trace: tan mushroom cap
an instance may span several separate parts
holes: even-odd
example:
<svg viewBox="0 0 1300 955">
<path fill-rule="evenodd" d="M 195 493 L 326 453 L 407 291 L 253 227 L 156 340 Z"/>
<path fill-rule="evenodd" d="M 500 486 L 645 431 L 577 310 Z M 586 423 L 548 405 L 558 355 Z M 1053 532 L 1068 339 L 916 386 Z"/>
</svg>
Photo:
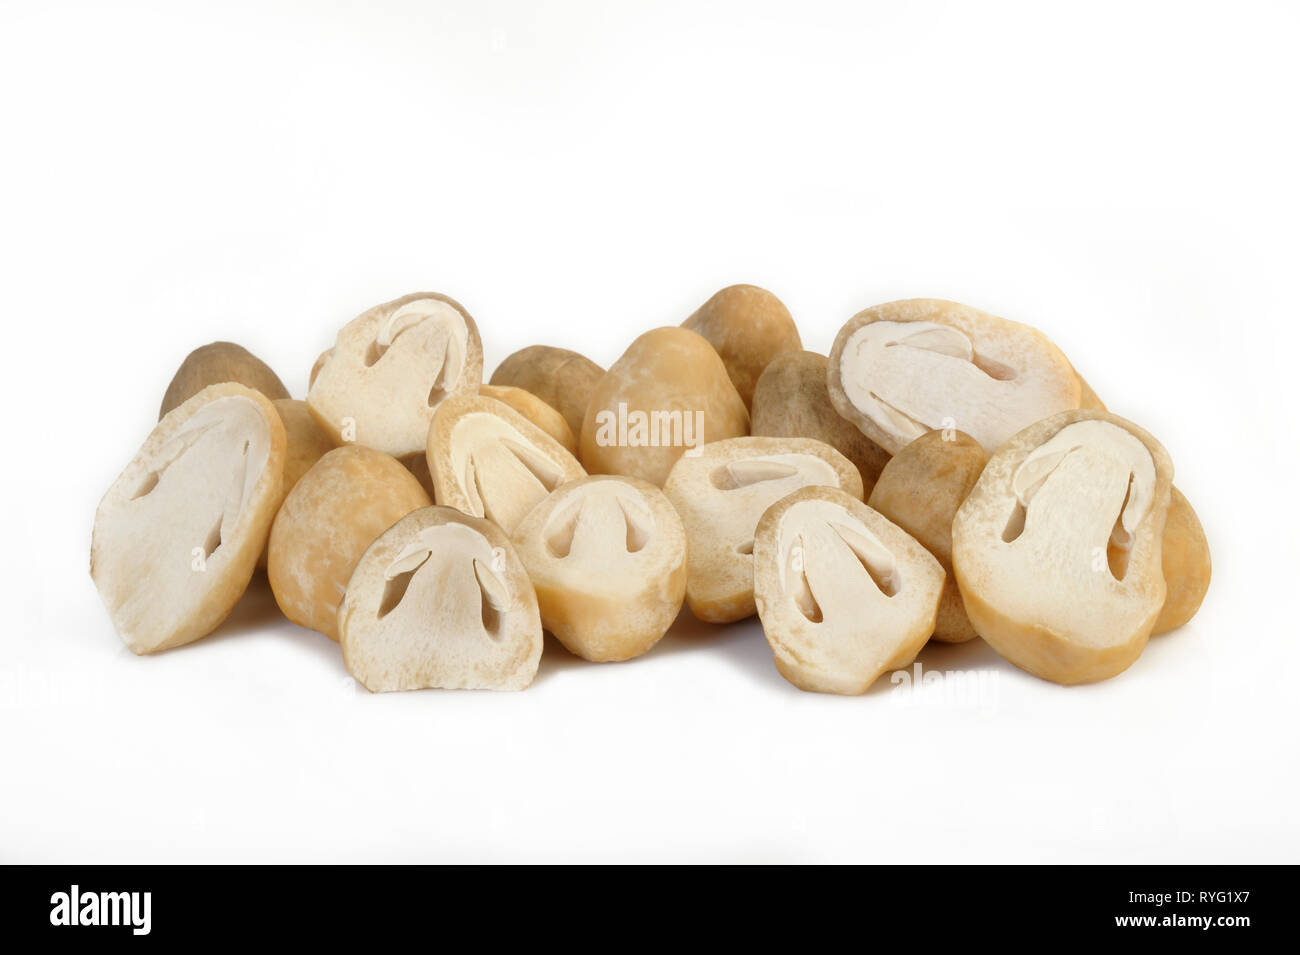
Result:
<svg viewBox="0 0 1300 955">
<path fill-rule="evenodd" d="M 336 444 L 356 443 L 399 457 L 424 450 L 431 417 L 439 404 L 449 396 L 477 392 L 482 378 L 482 346 L 476 324 L 461 305 L 443 294 L 427 292 L 411 294 L 368 310 L 342 328 L 332 349 L 320 358 L 306 398 L 313 414 Z"/>
<path fill-rule="evenodd" d="M 856 314 L 839 332 L 829 357 L 827 385 L 835 409 L 892 455 L 922 434 L 934 429 L 958 429 L 970 434 L 990 453 L 1023 428 L 1052 414 L 1080 407 L 1081 385 L 1066 357 L 1038 330 L 953 302 L 915 298 L 873 307 Z"/>
<path fill-rule="evenodd" d="M 511 386 L 524 389 L 556 409 L 561 413 L 575 436 L 580 434 L 592 391 L 606 370 L 581 354 L 567 349 L 544 345 L 532 345 L 515 352 L 502 361 L 492 375 L 489 383 L 494 386 Z"/>
<path fill-rule="evenodd" d="M 892 458 L 883 470 L 867 502 L 873 508 L 912 536 L 938 559 L 947 576 L 932 637 L 940 642 L 959 643 L 975 638 L 977 634 L 968 617 L 952 571 L 952 523 L 958 509 L 978 479 L 988 459 L 980 444 L 962 432 L 932 431 L 913 441 Z"/>
<path fill-rule="evenodd" d="M 284 427 L 286 435 L 286 454 L 279 498 L 275 507 L 276 511 L 301 477 L 326 453 L 336 446 L 315 420 L 304 401 L 286 398 L 273 401 Z M 258 560 L 258 569 L 264 570 L 267 566 L 269 539 Z"/>
<path fill-rule="evenodd" d="M 1042 678 L 1068 684 L 1103 680 L 1126 669 L 1140 654 L 1165 601 L 1166 587 L 1161 568 L 1161 550 L 1173 469 L 1165 449 L 1137 425 L 1105 412 L 1078 410 L 1055 415 L 1022 431 L 993 455 L 953 522 L 953 566 L 968 614 L 978 633 L 1010 662 Z"/>
<path fill-rule="evenodd" d="M 866 436 L 852 423 L 840 415 L 831 403 L 827 387 L 827 357 L 811 351 L 788 351 L 777 355 L 763 371 L 753 391 L 751 433 L 760 436 L 812 438 L 827 443 L 846 456 L 859 470 L 866 493 L 870 492 L 881 471 L 890 459 L 890 454 Z"/>
<path fill-rule="evenodd" d="M 723 362 L 709 342 L 696 333 L 680 327 L 663 327 L 646 332 L 635 340 L 598 383 L 591 397 L 579 440 L 581 461 L 590 472 L 635 476 L 662 486 L 675 462 L 687 448 L 748 433 L 748 411 L 732 383 Z"/>
<path fill-rule="evenodd" d="M 800 438 L 744 437 L 709 443 L 680 457 L 663 489 L 682 519 L 688 542 L 687 604 L 698 619 L 716 624 L 740 620 L 755 614 L 753 564 L 754 531 L 762 514 L 770 505 L 803 486 L 818 485 L 835 487 L 860 500 L 863 486 L 857 470 L 842 454 L 823 442 Z"/>
<path fill-rule="evenodd" d="M 96 512 L 91 548 L 91 575 L 122 640 L 136 654 L 148 653 L 179 646 L 207 635 L 223 621 L 246 588 L 265 542 L 279 497 L 285 460 L 285 429 L 272 403 L 259 392 L 236 383 L 210 385 L 166 414 L 103 498 Z"/>
<path fill-rule="evenodd" d="M 205 388 L 215 384 L 230 382 L 238 383 L 261 393 L 270 400 L 289 398 L 289 393 L 280 379 L 269 366 L 242 346 L 229 342 L 219 341 L 200 346 L 187 355 L 170 382 L 161 403 L 159 419 Z"/>
<path fill-rule="evenodd" d="M 1191 620 L 1198 611 L 1208 590 L 1212 574 L 1211 557 L 1207 538 L 1198 516 L 1188 500 L 1177 487 L 1171 487 L 1170 505 L 1162 541 L 1162 568 L 1167 590 L 1165 603 L 1152 631 L 1154 636 L 1176 629 Z"/>
<path fill-rule="evenodd" d="M 518 690 L 528 687 L 536 673 L 542 649 L 542 630 L 534 589 L 510 541 L 495 524 L 445 507 L 426 507 L 408 514 L 373 542 L 358 561 L 337 616 L 345 665 L 358 681 L 374 692 L 428 688 Z"/>
<path fill-rule="evenodd" d="M 779 672 L 794 685 L 808 691 L 853 695 L 864 693 L 882 673 L 909 665 L 933 631 L 945 573 L 935 558 L 908 534 L 856 498 L 830 487 L 806 487 L 781 499 L 764 513 L 756 529 L 754 552 L 754 584 L 757 609 Z"/>
<path fill-rule="evenodd" d="M 473 516 L 490 519 L 509 534 L 532 508 L 561 484 L 587 476 L 581 465 L 560 443 L 510 407 L 495 399 L 477 394 L 457 396 L 444 402 L 435 415 L 428 434 L 427 461 L 439 503 Z"/>
<path fill-rule="evenodd" d="M 790 312 L 776 295 L 758 286 L 741 284 L 727 287 L 717 292 L 683 323 L 682 327 L 698 333 L 712 344 L 722 360 L 734 385 L 747 407 L 751 406 L 757 380 L 770 362 L 784 352 L 798 352 L 802 347 L 798 331 Z"/>
<path fill-rule="evenodd" d="M 337 448 L 323 455 L 288 493 L 272 525 L 268 553 L 268 578 L 277 603 L 288 619 L 337 640 L 337 609 L 357 560 L 375 538 L 408 513 L 432 503 L 413 475 L 394 458 L 369 448 L 354 445 Z"/>
<path fill-rule="evenodd" d="M 574 654 L 596 662 L 625 660 L 644 654 L 659 641 L 680 612 L 686 589 L 686 538 L 680 517 L 662 491 L 645 480 L 616 476 L 593 476 L 565 484 L 548 496 L 521 521 L 512 536 L 520 557 L 536 589 L 543 624 Z"/>
<path fill-rule="evenodd" d="M 576 456 L 578 449 L 575 434 L 559 411 L 529 391 L 513 386 L 498 386 L 489 384 L 481 386 L 480 394 L 493 398 L 506 404 L 532 422 L 561 444 L 567 451 Z"/>
</svg>

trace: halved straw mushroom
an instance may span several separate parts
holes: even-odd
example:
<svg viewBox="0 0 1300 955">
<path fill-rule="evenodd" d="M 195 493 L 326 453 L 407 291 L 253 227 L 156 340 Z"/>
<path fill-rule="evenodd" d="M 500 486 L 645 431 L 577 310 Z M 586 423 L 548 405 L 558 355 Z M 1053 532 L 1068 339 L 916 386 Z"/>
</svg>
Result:
<svg viewBox="0 0 1300 955">
<path fill-rule="evenodd" d="M 850 695 L 864 693 L 882 673 L 909 665 L 932 633 L 945 576 L 937 560 L 909 535 L 857 499 L 833 487 L 806 487 L 781 499 L 765 511 L 756 530 L 754 548 L 754 588 L 758 613 L 778 670 L 789 681 L 803 690 Z"/>
<path fill-rule="evenodd" d="M 413 475 L 394 458 L 373 449 L 355 445 L 337 448 L 323 455 L 296 484 L 284 500 L 272 526 L 268 548 L 268 578 L 277 603 L 288 619 L 337 640 L 337 607 L 357 561 L 374 539 L 407 513 L 432 503 Z"/>
<path fill-rule="evenodd" d="M 1152 635 L 1157 635 L 1176 629 L 1191 620 L 1198 611 L 1208 591 L 1212 574 L 1212 564 L 1208 540 L 1198 515 L 1185 495 L 1176 486 L 1171 488 L 1170 504 L 1162 541 L 1162 567 L 1167 589 L 1165 604 L 1152 630 Z M 1106 412 L 1106 406 L 1080 375 L 1079 380 L 1082 391 L 1082 407 Z"/>
<path fill-rule="evenodd" d="M 958 431 L 932 431 L 913 441 L 892 458 L 882 471 L 867 502 L 870 506 L 911 535 L 937 558 L 947 574 L 933 636 L 934 640 L 953 643 L 965 642 L 977 636 L 966 613 L 960 592 L 952 575 L 952 524 L 955 514 L 978 479 L 988 459 L 982 447 L 970 436 Z"/>
<path fill-rule="evenodd" d="M 1067 684 L 1099 681 L 1125 670 L 1140 654 L 1167 597 L 1160 558 L 1173 470 L 1168 454 L 1156 440 L 1132 423 L 1109 413 L 1080 410 L 1059 414 L 1026 428 L 993 455 L 953 522 L 953 566 L 968 614 L 977 632 L 1010 662 L 1044 679 Z"/>
<path fill-rule="evenodd" d="M 655 645 L 672 624 L 682 606 L 686 585 L 686 535 L 678 514 L 660 488 L 640 479 L 616 476 L 593 476 L 562 485 L 533 509 L 519 524 L 511 537 L 535 587 L 543 623 L 571 652 L 592 661 L 619 661 L 641 655 Z"/>
<path fill-rule="evenodd" d="M 828 360 L 828 392 L 836 410 L 892 455 L 926 432 L 937 429 L 957 429 L 972 435 L 990 454 L 1017 432 L 1042 418 L 1080 406 L 1082 385 L 1062 352 L 1038 330 L 953 302 L 915 298 L 873 307 L 857 314 L 839 331 Z"/>
<path fill-rule="evenodd" d="M 501 401 L 515 410 L 556 440 L 568 451 L 576 456 L 578 450 L 576 436 L 561 413 L 552 406 L 525 389 L 513 386 L 497 386 L 488 384 L 480 387 L 480 394 Z"/>
<path fill-rule="evenodd" d="M 494 523 L 436 505 L 411 512 L 377 538 L 359 559 L 338 612 L 338 627 L 346 667 L 357 680 L 373 692 L 427 688 L 519 690 L 528 687 L 536 673 L 542 648 L 542 628 L 533 587 L 508 538 Z"/>
<path fill-rule="evenodd" d="M 357 443 L 399 457 L 423 450 L 433 412 L 446 397 L 478 391 L 482 374 L 482 348 L 477 326 L 461 305 L 439 293 L 416 293 L 372 308 L 342 328 L 332 349 L 319 358 L 306 399 L 314 415 L 337 444 Z"/>
<path fill-rule="evenodd" d="M 208 386 L 166 414 L 102 500 L 96 512 L 91 548 L 91 575 L 121 638 L 134 653 L 142 654 L 179 646 L 207 635 L 224 620 L 246 588 L 263 547 L 280 495 L 286 443 L 284 426 L 272 403 L 262 393 L 233 382 Z"/>
<path fill-rule="evenodd" d="M 821 485 L 838 488 L 861 500 L 863 489 L 859 472 L 842 454 L 823 442 L 799 438 L 744 437 L 709 443 L 682 456 L 673 468 L 663 489 L 683 520 L 688 542 L 687 604 L 697 619 L 716 624 L 740 620 L 755 614 L 753 564 L 754 530 L 764 511 L 776 501 L 804 486 Z"/>
<path fill-rule="evenodd" d="M 466 514 L 495 521 L 508 535 L 532 508 L 563 483 L 587 476 L 577 459 L 548 434 L 501 401 L 481 395 L 462 395 L 445 401 L 435 415 L 428 434 L 427 461 L 438 504 L 453 507 Z"/>
</svg>

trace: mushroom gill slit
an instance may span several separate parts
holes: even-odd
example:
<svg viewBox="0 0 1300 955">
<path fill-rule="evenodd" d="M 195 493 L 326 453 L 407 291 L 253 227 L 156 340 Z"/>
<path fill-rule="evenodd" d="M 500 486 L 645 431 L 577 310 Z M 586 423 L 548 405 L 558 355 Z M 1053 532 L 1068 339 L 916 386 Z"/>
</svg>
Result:
<svg viewBox="0 0 1300 955">
<path fill-rule="evenodd" d="M 1025 529 L 1026 511 L 1025 506 L 1015 499 L 1012 511 L 1002 533 L 1002 542 L 1011 543 L 1018 539 Z"/>
<path fill-rule="evenodd" d="M 868 392 L 869 398 L 877 404 L 886 417 L 893 419 L 895 424 L 907 424 L 917 430 L 918 435 L 933 430 L 932 426 L 914 417 L 903 411 L 875 391 Z"/>
<path fill-rule="evenodd" d="M 431 554 L 426 554 L 419 564 L 407 571 L 398 574 L 387 580 L 377 611 L 377 618 L 382 619 L 395 609 L 404 598 L 415 575 L 426 563 Z"/>
<path fill-rule="evenodd" d="M 625 502 L 619 498 L 618 504 L 626 524 L 625 547 L 629 554 L 637 553 L 646 547 L 653 535 L 653 522 L 633 513 Z"/>
<path fill-rule="evenodd" d="M 545 532 L 546 545 L 552 556 L 561 559 L 567 558 L 571 551 L 581 510 L 581 503 L 569 507 L 557 515 L 553 515 Z"/>
<path fill-rule="evenodd" d="M 162 471 L 151 470 L 144 477 L 139 485 L 128 499 L 134 501 L 146 496 L 154 490 L 158 485 Z"/>
<path fill-rule="evenodd" d="M 1010 381 L 1016 378 L 1016 370 L 1012 367 L 996 361 L 986 356 L 974 352 L 970 363 L 991 378 L 998 381 Z"/>
<path fill-rule="evenodd" d="M 791 600 L 802 615 L 811 623 L 822 623 L 824 618 L 822 610 L 813 593 L 806 573 L 806 545 L 802 537 L 797 538 L 786 559 L 787 566 L 791 572 L 788 576 L 789 584 L 788 589 Z"/>
<path fill-rule="evenodd" d="M 502 635 L 503 614 L 507 607 L 507 593 L 504 584 L 483 562 L 476 558 L 473 561 L 473 569 L 480 589 L 481 601 L 481 619 L 483 628 L 489 638 L 495 641 L 500 640 Z"/>
<path fill-rule="evenodd" d="M 548 493 L 555 490 L 563 481 L 563 470 L 534 449 L 509 439 L 503 439 L 502 444 L 538 482 Z"/>
<path fill-rule="evenodd" d="M 888 598 L 896 596 L 901 591 L 901 581 L 896 560 L 886 547 L 878 541 L 865 535 L 857 529 L 840 524 L 832 523 L 831 528 L 857 559 L 862 568 L 881 593 Z"/>
<path fill-rule="evenodd" d="M 444 353 L 441 365 L 435 375 L 430 388 L 427 399 L 428 408 L 435 408 L 447 397 L 449 392 L 448 371 L 449 362 L 447 354 Z"/>
<path fill-rule="evenodd" d="M 710 473 L 710 480 L 715 488 L 725 491 L 742 489 L 762 482 L 785 479 L 798 475 L 798 469 L 791 464 L 775 461 L 766 461 L 759 459 L 744 459 L 730 462 L 713 469 Z"/>
<path fill-rule="evenodd" d="M 1107 564 L 1112 577 L 1117 581 L 1123 581 L 1127 573 L 1130 556 L 1130 547 L 1127 542 L 1128 536 L 1122 525 L 1123 515 L 1133 491 L 1134 478 L 1131 473 L 1124 497 L 1107 542 Z"/>
<path fill-rule="evenodd" d="M 222 535 L 222 526 L 224 518 L 224 514 L 219 514 L 215 522 L 206 536 L 203 546 L 203 556 L 205 561 L 210 558 L 215 551 L 221 546 L 223 538 Z"/>
<path fill-rule="evenodd" d="M 402 334 L 422 324 L 427 316 L 418 317 L 415 321 L 409 321 L 392 332 L 392 327 L 397 321 L 413 314 L 408 307 L 417 303 L 408 303 L 394 311 L 384 322 L 370 343 L 363 358 L 364 367 L 372 367 L 379 362 Z"/>
</svg>

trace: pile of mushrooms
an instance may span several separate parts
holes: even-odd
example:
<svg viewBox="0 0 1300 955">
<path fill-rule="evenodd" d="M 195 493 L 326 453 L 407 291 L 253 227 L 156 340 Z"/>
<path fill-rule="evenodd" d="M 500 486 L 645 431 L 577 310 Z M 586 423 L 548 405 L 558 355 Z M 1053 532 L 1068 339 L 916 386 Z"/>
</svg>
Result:
<svg viewBox="0 0 1300 955">
<path fill-rule="evenodd" d="M 524 689 L 538 670 L 545 629 L 574 655 L 597 662 L 629 660 L 654 648 L 685 606 L 697 619 L 720 626 L 758 615 L 779 673 L 802 690 L 859 695 L 885 672 L 910 665 L 926 642 L 982 639 L 1013 664 L 1044 679 L 1068 685 L 1114 677 L 1139 657 L 1150 635 L 1179 627 L 1196 613 L 1210 584 L 1210 551 L 1197 514 L 1176 487 L 1169 452 L 1140 426 L 1108 412 L 1061 351 L 1041 331 L 957 303 L 919 298 L 868 308 L 842 326 L 827 357 L 805 350 L 791 314 L 775 295 L 753 285 L 720 290 L 681 324 L 648 330 L 606 369 L 577 352 L 536 344 L 509 355 L 484 384 L 482 340 L 470 312 L 445 294 L 419 292 L 376 306 L 345 325 L 312 369 L 306 401 L 292 399 L 277 374 L 244 348 L 225 341 L 204 345 L 185 358 L 163 397 L 159 421 L 98 506 L 91 544 L 91 574 L 121 640 L 135 653 L 152 653 L 196 641 L 218 628 L 262 569 L 283 615 L 340 643 L 347 671 L 371 691 L 429 688 Z"/>
</svg>

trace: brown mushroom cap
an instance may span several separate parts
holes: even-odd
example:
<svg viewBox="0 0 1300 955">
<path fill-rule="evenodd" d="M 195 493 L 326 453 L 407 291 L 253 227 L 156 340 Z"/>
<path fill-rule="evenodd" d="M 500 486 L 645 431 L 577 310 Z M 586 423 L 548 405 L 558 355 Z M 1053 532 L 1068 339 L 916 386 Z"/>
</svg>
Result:
<svg viewBox="0 0 1300 955">
<path fill-rule="evenodd" d="M 799 351 L 802 347 L 798 330 L 788 308 L 772 293 L 758 286 L 740 284 L 725 288 L 717 292 L 683 323 L 682 327 L 697 332 L 712 344 L 721 357 L 731 379 L 746 406 L 751 406 L 757 380 L 769 363 L 782 353 Z"/>
<path fill-rule="evenodd" d="M 960 643 L 978 636 L 967 616 L 952 570 L 952 523 L 956 512 L 979 477 L 987 461 L 987 455 L 977 441 L 962 432 L 932 431 L 918 438 L 905 447 L 885 465 L 867 502 L 874 509 L 908 533 L 937 558 L 947 575 L 932 638 L 942 642 Z"/>
<path fill-rule="evenodd" d="M 680 327 L 661 327 L 639 336 L 601 379 L 591 397 L 580 437 L 580 458 L 590 472 L 635 476 L 662 486 L 676 461 L 687 448 L 748 433 L 749 415 L 714 347 L 698 334 Z"/>
<path fill-rule="evenodd" d="M 289 392 L 272 369 L 242 346 L 230 342 L 218 341 L 195 348 L 183 361 L 170 382 L 163 397 L 159 414 L 160 420 L 169 412 L 208 386 L 225 382 L 236 382 L 261 393 L 270 400 L 289 398 Z"/>
<path fill-rule="evenodd" d="M 313 417 L 304 401 L 287 398 L 273 401 L 284 427 L 286 435 L 286 454 L 280 495 L 276 505 L 276 512 L 296 483 L 321 457 L 335 446 Z M 269 535 L 267 545 L 263 549 L 258 561 L 258 570 L 266 569 L 269 544 Z"/>
<path fill-rule="evenodd" d="M 273 405 L 261 392 L 229 381 L 207 387 L 167 413 L 105 495 L 96 512 L 91 548 L 91 575 L 123 641 L 134 653 L 149 653 L 189 643 L 211 632 L 224 620 L 246 588 L 264 544 L 280 494 L 285 458 L 285 429 Z"/>
<path fill-rule="evenodd" d="M 559 411 L 575 436 L 580 434 L 591 393 L 605 372 L 603 368 L 579 353 L 566 349 L 544 345 L 533 345 L 515 352 L 502 361 L 490 378 L 490 385 L 519 387 L 529 392 Z"/>
<path fill-rule="evenodd" d="M 891 455 L 837 412 L 831 403 L 827 387 L 827 357 L 811 351 L 787 351 L 776 356 L 761 374 L 753 391 L 751 434 L 764 436 L 809 438 L 825 442 L 844 454 L 859 470 L 868 494 Z"/>
<path fill-rule="evenodd" d="M 1166 600 L 1152 631 L 1153 635 L 1165 633 L 1183 625 L 1195 616 L 1208 590 L 1211 578 L 1211 557 L 1207 538 L 1198 516 L 1188 500 L 1177 487 L 1172 487 L 1168 514 L 1162 541 L 1162 568 L 1167 590 Z"/>
<path fill-rule="evenodd" d="M 272 525 L 268 551 L 268 577 L 277 603 L 288 619 L 337 640 L 337 608 L 357 560 L 374 539 L 407 513 L 432 503 L 414 476 L 394 458 L 358 444 L 330 450 L 314 464 L 287 495 Z"/>
</svg>

